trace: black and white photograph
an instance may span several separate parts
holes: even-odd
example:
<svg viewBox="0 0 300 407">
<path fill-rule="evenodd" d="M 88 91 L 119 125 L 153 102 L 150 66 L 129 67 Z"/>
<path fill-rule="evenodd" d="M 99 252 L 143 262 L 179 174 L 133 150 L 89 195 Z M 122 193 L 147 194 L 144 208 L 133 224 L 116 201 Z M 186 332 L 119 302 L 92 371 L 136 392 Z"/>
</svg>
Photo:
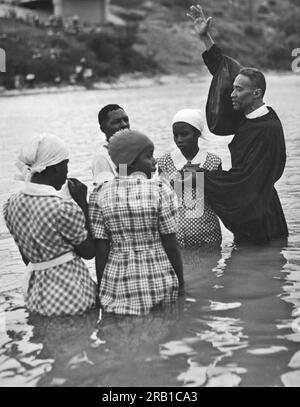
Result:
<svg viewBox="0 0 300 407">
<path fill-rule="evenodd" d="M 0 0 L 0 365 L 0 388 L 94 389 L 97 403 L 132 405 L 171 403 L 203 403 L 202 388 L 300 388 L 300 70 L 300 0 Z"/>
</svg>

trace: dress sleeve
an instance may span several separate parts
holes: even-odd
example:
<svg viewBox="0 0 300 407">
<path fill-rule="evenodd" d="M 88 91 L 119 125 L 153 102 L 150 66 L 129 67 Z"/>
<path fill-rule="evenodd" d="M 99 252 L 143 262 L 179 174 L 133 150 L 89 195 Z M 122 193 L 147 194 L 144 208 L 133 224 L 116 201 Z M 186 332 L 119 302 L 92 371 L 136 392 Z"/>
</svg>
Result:
<svg viewBox="0 0 300 407">
<path fill-rule="evenodd" d="M 90 230 L 93 238 L 96 239 L 102 239 L 109 240 L 109 234 L 105 226 L 102 208 L 99 202 L 99 188 L 91 193 L 89 201 L 89 209 L 88 213 Z"/>
<path fill-rule="evenodd" d="M 85 227 L 85 218 L 83 213 L 79 206 L 75 202 L 69 201 L 63 201 L 60 206 L 58 213 L 57 222 L 57 227 L 59 232 L 63 238 L 69 242 L 74 246 L 76 246 L 80 244 L 87 239 L 88 233 Z"/>
<path fill-rule="evenodd" d="M 162 234 L 171 234 L 177 232 L 177 223 L 178 203 L 177 198 L 173 190 L 167 185 L 161 182 L 160 187 L 160 196 L 159 217 L 158 221 L 159 231 Z"/>
<path fill-rule="evenodd" d="M 7 227 L 10 232 L 10 228 L 11 229 L 9 220 L 8 213 L 9 200 L 7 200 L 3 206 L 3 216 Z"/>
</svg>

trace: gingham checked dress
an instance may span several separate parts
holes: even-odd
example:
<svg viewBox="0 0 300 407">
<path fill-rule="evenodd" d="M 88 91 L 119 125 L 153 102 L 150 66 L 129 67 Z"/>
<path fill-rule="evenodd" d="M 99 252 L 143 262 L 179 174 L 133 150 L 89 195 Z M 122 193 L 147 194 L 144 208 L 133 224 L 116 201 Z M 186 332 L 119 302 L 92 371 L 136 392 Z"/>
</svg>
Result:
<svg viewBox="0 0 300 407">
<path fill-rule="evenodd" d="M 89 216 L 91 232 L 95 239 L 105 239 L 110 240 L 110 251 L 101 282 L 99 294 L 101 306 L 105 311 L 120 314 L 145 315 L 155 306 L 161 303 L 167 303 L 174 302 L 178 296 L 178 279 L 163 247 L 160 234 L 176 233 L 177 228 L 176 215 L 176 198 L 172 189 L 155 180 L 151 180 L 141 177 L 128 176 L 126 177 L 118 177 L 95 190 L 90 196 L 89 209 Z"/>
<path fill-rule="evenodd" d="M 215 213 L 204 199 L 204 206 L 195 205 L 195 189 L 192 190 L 184 189 L 184 193 L 179 198 L 179 205 L 178 228 L 177 238 L 181 247 L 199 247 L 217 245 L 221 243 L 222 238 L 219 220 Z M 187 162 L 185 158 L 182 154 L 178 148 L 172 153 L 167 153 L 156 160 L 159 168 L 159 172 L 165 174 L 172 183 L 178 178 L 179 172 Z M 191 162 L 197 164 L 210 171 L 218 169 L 221 163 L 221 159 L 217 155 L 204 151 L 204 154 L 199 152 Z"/>
<path fill-rule="evenodd" d="M 54 188 L 43 185 L 48 192 L 44 195 L 33 196 L 20 192 L 12 195 L 4 206 L 4 216 L 6 224 L 20 250 L 30 262 L 35 263 L 46 262 L 71 251 L 73 247 L 83 242 L 87 237 L 84 215 L 81 210 L 74 201 L 65 201 L 58 196 Z M 25 300 L 26 306 L 30 312 L 46 316 L 61 315 L 73 315 L 82 313 L 95 305 L 96 295 L 96 285 L 90 276 L 86 264 L 77 256 L 71 260 L 63 264 L 43 270 L 34 271 L 30 279 L 28 290 Z"/>
</svg>

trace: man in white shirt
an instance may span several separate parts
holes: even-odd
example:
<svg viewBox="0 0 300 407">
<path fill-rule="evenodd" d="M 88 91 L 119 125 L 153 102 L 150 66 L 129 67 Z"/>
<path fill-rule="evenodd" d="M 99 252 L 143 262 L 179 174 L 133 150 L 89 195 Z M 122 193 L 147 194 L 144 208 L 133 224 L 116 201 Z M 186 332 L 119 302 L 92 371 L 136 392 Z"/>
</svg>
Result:
<svg viewBox="0 0 300 407">
<path fill-rule="evenodd" d="M 118 130 L 129 129 L 129 118 L 123 108 L 116 104 L 110 104 L 103 107 L 98 114 L 98 120 L 101 131 L 106 135 L 106 142 L 102 145 L 93 159 L 92 166 L 93 180 L 93 184 L 98 186 L 112 179 L 117 175 L 116 168 L 109 155 L 107 147 L 109 140 Z"/>
</svg>

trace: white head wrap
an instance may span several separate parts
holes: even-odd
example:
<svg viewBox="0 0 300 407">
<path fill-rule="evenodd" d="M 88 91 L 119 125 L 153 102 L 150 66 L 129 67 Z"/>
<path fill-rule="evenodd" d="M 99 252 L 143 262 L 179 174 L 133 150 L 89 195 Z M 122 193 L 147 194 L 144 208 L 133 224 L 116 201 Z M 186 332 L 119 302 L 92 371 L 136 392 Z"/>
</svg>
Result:
<svg viewBox="0 0 300 407">
<path fill-rule="evenodd" d="M 197 109 L 182 109 L 176 113 L 172 120 L 172 126 L 174 123 L 181 122 L 187 123 L 198 129 L 201 133 L 201 138 L 205 140 L 206 138 L 206 132 L 205 119 L 203 114 L 201 110 Z"/>
<path fill-rule="evenodd" d="M 69 158 L 69 152 L 64 142 L 59 138 L 50 134 L 43 134 L 41 135 L 35 136 L 30 140 L 23 147 L 20 153 L 16 164 L 22 175 L 19 179 L 29 181 L 34 173 L 39 173 L 45 170 L 49 166 L 57 164 Z"/>
</svg>

